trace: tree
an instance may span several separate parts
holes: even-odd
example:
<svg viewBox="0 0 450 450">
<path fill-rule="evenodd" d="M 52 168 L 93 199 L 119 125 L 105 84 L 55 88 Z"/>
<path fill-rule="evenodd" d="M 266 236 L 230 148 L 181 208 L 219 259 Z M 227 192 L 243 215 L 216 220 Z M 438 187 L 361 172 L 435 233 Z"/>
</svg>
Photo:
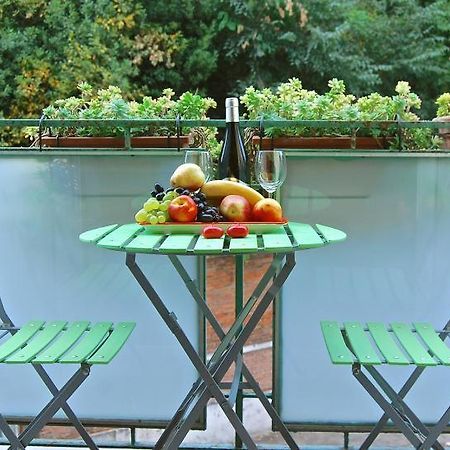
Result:
<svg viewBox="0 0 450 450">
<path fill-rule="evenodd" d="M 391 95 L 397 80 L 409 80 L 415 91 L 426 100 L 425 111 L 429 117 L 434 111 L 433 99 L 448 86 L 450 81 L 449 44 L 450 11 L 447 0 L 420 2 L 416 0 L 344 0 L 340 1 L 328 0 L 222 0 L 220 12 L 217 19 L 218 39 L 225 51 L 220 73 L 231 67 L 229 90 L 242 90 L 243 85 L 254 84 L 258 87 L 269 86 L 294 76 L 301 78 L 305 86 L 311 89 L 325 90 L 327 81 L 334 77 L 344 80 L 350 92 L 360 96 L 376 90 Z"/>
</svg>

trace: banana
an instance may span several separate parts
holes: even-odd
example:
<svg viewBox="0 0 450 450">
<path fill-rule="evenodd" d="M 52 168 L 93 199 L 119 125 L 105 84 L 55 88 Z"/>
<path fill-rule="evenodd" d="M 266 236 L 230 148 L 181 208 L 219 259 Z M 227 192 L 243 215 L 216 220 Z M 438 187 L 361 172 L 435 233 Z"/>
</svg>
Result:
<svg viewBox="0 0 450 450">
<path fill-rule="evenodd" d="M 244 183 L 227 180 L 215 180 L 205 183 L 200 190 L 207 196 L 208 203 L 217 205 L 220 204 L 221 200 L 228 195 L 239 195 L 247 199 L 252 207 L 259 201 L 263 199 L 263 196 L 255 190 Z"/>
</svg>

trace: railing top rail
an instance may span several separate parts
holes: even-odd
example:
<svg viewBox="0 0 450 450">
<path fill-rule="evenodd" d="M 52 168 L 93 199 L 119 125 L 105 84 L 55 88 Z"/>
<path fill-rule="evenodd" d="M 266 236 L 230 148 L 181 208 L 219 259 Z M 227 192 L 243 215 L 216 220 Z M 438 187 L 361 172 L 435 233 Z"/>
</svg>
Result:
<svg viewBox="0 0 450 450">
<path fill-rule="evenodd" d="M 313 128 L 387 128 L 391 126 L 398 126 L 402 128 L 431 128 L 435 129 L 440 128 L 450 129 L 450 122 L 425 120 L 412 122 L 406 121 L 352 121 L 330 120 L 286 120 L 282 119 L 260 120 L 248 120 L 242 119 L 240 123 L 242 127 L 259 128 L 262 124 L 265 128 L 270 127 L 286 128 L 294 126 L 301 126 Z M 139 127 L 151 125 L 158 125 L 165 126 L 176 125 L 176 119 L 47 119 L 0 119 L 0 128 L 11 127 L 15 128 L 30 127 L 73 127 L 94 126 L 99 127 L 116 126 L 130 129 L 134 127 Z M 221 119 L 185 120 L 183 119 L 179 121 L 179 126 L 190 127 L 225 127 L 225 120 Z"/>
</svg>

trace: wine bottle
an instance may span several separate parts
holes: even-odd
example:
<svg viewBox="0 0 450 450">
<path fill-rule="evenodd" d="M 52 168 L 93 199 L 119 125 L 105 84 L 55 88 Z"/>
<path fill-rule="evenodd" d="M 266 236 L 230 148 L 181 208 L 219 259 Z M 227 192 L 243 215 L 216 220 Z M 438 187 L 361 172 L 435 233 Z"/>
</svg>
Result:
<svg viewBox="0 0 450 450">
<path fill-rule="evenodd" d="M 248 172 L 247 157 L 246 153 L 240 132 L 239 125 L 239 103 L 238 98 L 233 97 L 225 99 L 226 121 L 226 127 L 223 145 L 221 151 L 219 162 L 219 178 L 235 178 L 248 183 Z"/>
</svg>

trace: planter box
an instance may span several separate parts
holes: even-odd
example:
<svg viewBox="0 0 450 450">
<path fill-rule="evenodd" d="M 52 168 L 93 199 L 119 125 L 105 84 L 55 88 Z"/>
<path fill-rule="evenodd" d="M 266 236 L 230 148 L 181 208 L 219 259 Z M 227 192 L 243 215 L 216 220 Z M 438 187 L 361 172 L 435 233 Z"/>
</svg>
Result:
<svg viewBox="0 0 450 450">
<path fill-rule="evenodd" d="M 442 148 L 445 149 L 450 149 L 450 129 L 446 128 L 439 128 L 439 136 L 443 139 Z M 432 121 L 450 122 L 450 116 L 444 116 L 442 117 L 438 117 L 434 119 Z"/>
<path fill-rule="evenodd" d="M 125 142 L 123 137 L 69 137 L 47 136 L 42 136 L 42 146 L 58 148 L 62 147 L 69 148 L 125 148 Z M 153 136 L 131 137 L 131 146 L 134 148 L 177 148 L 179 144 L 181 148 L 186 148 L 193 142 L 191 135 L 187 136 L 181 136 L 178 138 L 175 136 Z"/>
<path fill-rule="evenodd" d="M 266 137 L 262 138 L 262 149 L 271 149 L 275 148 L 286 149 L 372 149 L 385 149 L 389 148 L 389 142 L 390 138 L 357 137 L 353 139 L 350 137 L 331 137 L 324 136 L 326 137 L 284 137 L 270 138 Z M 260 145 L 260 136 L 253 136 L 252 141 L 253 145 L 258 146 Z"/>
</svg>

